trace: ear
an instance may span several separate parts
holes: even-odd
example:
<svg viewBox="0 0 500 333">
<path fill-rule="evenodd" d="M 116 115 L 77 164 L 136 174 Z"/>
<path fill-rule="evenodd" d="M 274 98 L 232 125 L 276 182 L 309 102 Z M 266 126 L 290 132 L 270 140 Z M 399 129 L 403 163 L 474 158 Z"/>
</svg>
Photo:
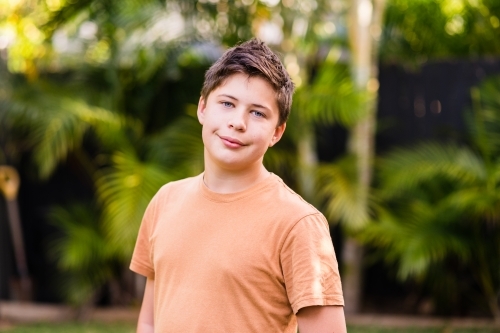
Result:
<svg viewBox="0 0 500 333">
<path fill-rule="evenodd" d="M 270 143 L 269 146 L 270 147 L 274 146 L 281 138 L 286 128 L 286 123 L 283 123 L 283 124 L 276 127 L 272 138 Z"/>
<path fill-rule="evenodd" d="M 201 96 L 199 100 L 197 111 L 197 116 L 199 121 L 201 125 L 203 125 L 206 108 L 206 102 L 202 96 Z"/>
</svg>

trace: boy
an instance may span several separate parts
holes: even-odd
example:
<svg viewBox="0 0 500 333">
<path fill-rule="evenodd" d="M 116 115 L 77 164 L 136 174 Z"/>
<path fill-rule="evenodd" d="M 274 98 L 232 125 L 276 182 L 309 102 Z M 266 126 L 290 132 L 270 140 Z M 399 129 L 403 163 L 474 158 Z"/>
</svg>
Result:
<svg viewBox="0 0 500 333">
<path fill-rule="evenodd" d="M 318 211 L 287 187 L 280 178 L 266 170 L 262 163 L 265 151 L 278 142 L 283 134 L 290 109 L 294 86 L 277 56 L 260 41 L 253 39 L 227 51 L 206 73 L 197 112 L 202 128 L 205 170 L 201 175 L 167 184 L 153 198 L 144 215 L 131 264 L 132 270 L 147 277 L 146 288 L 138 324 L 138 332 L 239 332 L 297 332 L 297 323 L 301 333 L 346 333 L 343 300 L 336 260 L 326 220 Z"/>
</svg>

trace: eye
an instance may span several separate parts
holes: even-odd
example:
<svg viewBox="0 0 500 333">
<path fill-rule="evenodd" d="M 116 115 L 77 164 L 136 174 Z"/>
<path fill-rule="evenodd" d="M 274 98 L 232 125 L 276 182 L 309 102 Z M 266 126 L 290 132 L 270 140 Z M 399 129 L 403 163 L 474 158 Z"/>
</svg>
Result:
<svg viewBox="0 0 500 333">
<path fill-rule="evenodd" d="M 228 108 L 233 106 L 233 103 L 225 101 L 222 101 L 221 103 L 223 106 Z"/>
<path fill-rule="evenodd" d="M 257 111 L 253 110 L 255 111 L 251 111 L 251 113 L 258 117 L 265 118 L 265 114 L 261 112 Z"/>
</svg>

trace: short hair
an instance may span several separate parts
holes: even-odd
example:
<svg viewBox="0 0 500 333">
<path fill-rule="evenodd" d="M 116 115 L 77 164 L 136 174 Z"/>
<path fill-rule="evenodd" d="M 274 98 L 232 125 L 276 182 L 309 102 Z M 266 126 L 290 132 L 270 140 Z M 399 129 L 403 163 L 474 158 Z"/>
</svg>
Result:
<svg viewBox="0 0 500 333">
<path fill-rule="evenodd" d="M 238 73 L 246 74 L 250 77 L 259 77 L 264 79 L 270 83 L 276 93 L 276 97 L 279 110 L 279 117 L 278 126 L 283 124 L 287 121 L 291 108 L 294 85 L 289 75 L 277 55 L 267 46 L 260 40 L 254 38 L 227 50 L 205 73 L 205 80 L 201 92 L 203 99 L 207 100 L 210 93 L 224 83 L 225 80 L 232 75 Z"/>
</svg>

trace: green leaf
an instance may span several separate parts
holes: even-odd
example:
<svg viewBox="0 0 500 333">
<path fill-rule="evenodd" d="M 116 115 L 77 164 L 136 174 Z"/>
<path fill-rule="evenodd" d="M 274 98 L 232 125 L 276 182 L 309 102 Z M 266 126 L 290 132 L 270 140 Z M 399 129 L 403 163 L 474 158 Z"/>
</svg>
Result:
<svg viewBox="0 0 500 333">
<path fill-rule="evenodd" d="M 358 91 L 355 87 L 347 67 L 329 62 L 325 62 L 320 69 L 317 76 L 309 87 L 307 86 L 296 92 L 294 103 L 294 112 L 298 113 L 301 118 L 307 121 L 328 124 L 339 123 L 345 126 L 352 126 L 366 115 L 369 96 L 367 93 Z"/>
<path fill-rule="evenodd" d="M 94 292 L 113 276 L 110 263 L 113 259 L 108 248 L 107 242 L 100 223 L 99 213 L 93 205 L 77 204 L 72 204 L 65 207 L 57 206 L 52 208 L 49 214 L 49 219 L 62 233 L 50 242 L 49 252 L 56 261 L 59 268 L 64 274 L 65 278 L 61 283 L 60 289 L 72 304 L 82 304 L 91 298 Z"/>
<path fill-rule="evenodd" d="M 431 181 L 440 177 L 456 182 L 467 184 L 478 182 L 484 182 L 487 177 L 487 171 L 480 157 L 468 148 L 454 145 L 441 145 L 433 143 L 424 143 L 410 149 L 396 149 L 380 159 L 380 176 L 383 183 L 383 191 L 385 194 L 398 195 L 403 191 L 408 191 L 414 189 L 421 183 Z"/>
<path fill-rule="evenodd" d="M 364 197 L 359 193 L 359 189 L 356 170 L 356 159 L 352 156 L 348 156 L 333 163 L 321 165 L 317 171 L 318 178 L 317 181 L 319 202 L 324 202 L 324 211 L 326 216 L 333 221 L 340 221 L 347 227 L 353 230 L 357 230 L 365 226 L 369 222 L 370 216 L 370 209 L 372 209 L 375 203 L 374 198 L 369 195 L 367 204 L 364 200 Z"/>
<path fill-rule="evenodd" d="M 115 153 L 112 157 L 112 166 L 103 171 L 101 176 L 97 180 L 98 198 L 103 207 L 103 226 L 109 242 L 108 246 L 121 258 L 125 261 L 130 259 L 135 243 L 140 224 L 147 205 L 160 187 L 168 182 L 176 179 L 161 166 L 153 162 L 145 162 L 138 160 L 134 153 L 129 151 Z"/>
<path fill-rule="evenodd" d="M 39 168 L 40 178 L 48 178 L 59 163 L 64 161 L 69 153 L 81 146 L 85 135 L 93 130 L 101 141 L 109 146 L 122 145 L 127 141 L 124 137 L 124 130 L 129 122 L 122 116 L 100 107 L 91 105 L 81 98 L 70 91 L 42 83 L 37 85 L 25 86 L 14 94 L 7 112 L 7 116 L 17 129 L 25 132 L 28 140 L 33 149 L 34 158 Z"/>
</svg>

